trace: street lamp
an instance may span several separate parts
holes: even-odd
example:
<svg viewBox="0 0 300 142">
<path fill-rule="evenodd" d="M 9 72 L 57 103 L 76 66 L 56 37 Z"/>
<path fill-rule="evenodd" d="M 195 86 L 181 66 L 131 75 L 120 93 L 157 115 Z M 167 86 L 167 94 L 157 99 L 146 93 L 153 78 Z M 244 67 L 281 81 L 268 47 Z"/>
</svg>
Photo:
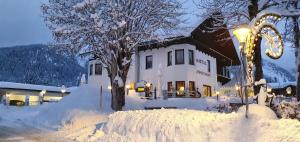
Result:
<svg viewBox="0 0 300 142">
<path fill-rule="evenodd" d="M 244 44 L 246 43 L 247 39 L 249 36 L 251 32 L 251 29 L 248 25 L 244 24 L 239 26 L 233 30 L 233 33 L 236 37 L 241 45 L 241 46 L 239 47 L 244 48 L 243 45 Z"/>
<path fill-rule="evenodd" d="M 245 50 L 247 44 L 246 43 L 251 34 L 251 28 L 247 25 L 243 24 L 245 25 L 241 25 L 234 29 L 233 32 L 234 36 L 236 37 L 240 44 L 240 51 L 243 68 L 243 80 L 244 93 L 246 105 L 246 113 L 245 115 L 247 119 L 248 117 L 248 112 L 249 108 L 248 101 L 247 84 L 247 69 L 246 71 L 247 64 L 247 60 L 245 52 L 246 48 Z"/>
<path fill-rule="evenodd" d="M 286 90 L 287 94 L 290 95 L 292 94 L 292 88 L 290 87 L 289 86 Z"/>
</svg>

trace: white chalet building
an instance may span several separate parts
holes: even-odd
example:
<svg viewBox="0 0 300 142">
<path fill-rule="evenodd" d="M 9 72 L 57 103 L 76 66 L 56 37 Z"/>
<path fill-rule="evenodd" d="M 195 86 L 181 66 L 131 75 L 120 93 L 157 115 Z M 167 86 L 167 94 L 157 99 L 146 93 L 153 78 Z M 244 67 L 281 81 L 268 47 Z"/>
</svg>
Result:
<svg viewBox="0 0 300 142">
<path fill-rule="evenodd" d="M 202 96 L 213 96 L 218 88 L 223 84 L 231 80 L 227 68 L 228 66 L 239 65 L 240 62 L 232 40 L 228 40 L 230 36 L 229 31 L 222 29 L 215 32 L 203 32 L 205 28 L 209 26 L 211 22 L 211 19 L 207 19 L 190 33 L 190 36 L 182 36 L 166 39 L 162 42 L 154 41 L 145 42 L 138 47 L 138 50 L 134 56 L 128 75 L 126 85 L 129 95 L 133 93 L 140 92 L 137 87 L 141 87 L 141 84 L 152 84 L 152 91 L 155 87 L 160 90 L 165 90 L 174 97 L 197 97 L 196 92 L 198 89 Z M 96 59 L 90 59 L 89 64 L 88 85 L 96 86 L 98 87 L 102 85 L 103 89 L 108 89 L 110 85 L 110 81 L 104 68 L 102 70 L 101 63 Z M 187 92 L 189 93 L 179 93 L 179 91 Z"/>
</svg>

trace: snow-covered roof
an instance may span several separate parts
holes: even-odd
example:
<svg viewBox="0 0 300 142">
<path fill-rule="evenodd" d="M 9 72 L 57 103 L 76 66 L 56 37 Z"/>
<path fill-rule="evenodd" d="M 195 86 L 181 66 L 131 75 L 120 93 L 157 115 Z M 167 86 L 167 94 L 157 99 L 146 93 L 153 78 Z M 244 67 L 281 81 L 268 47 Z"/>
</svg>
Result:
<svg viewBox="0 0 300 142">
<path fill-rule="evenodd" d="M 49 92 L 61 92 L 63 88 L 62 87 L 50 86 L 39 85 L 29 84 L 18 83 L 8 82 L 0 82 L 0 89 L 12 89 L 29 90 L 40 91 L 45 90 Z M 66 89 L 66 93 L 69 93 L 68 89 Z"/>
</svg>

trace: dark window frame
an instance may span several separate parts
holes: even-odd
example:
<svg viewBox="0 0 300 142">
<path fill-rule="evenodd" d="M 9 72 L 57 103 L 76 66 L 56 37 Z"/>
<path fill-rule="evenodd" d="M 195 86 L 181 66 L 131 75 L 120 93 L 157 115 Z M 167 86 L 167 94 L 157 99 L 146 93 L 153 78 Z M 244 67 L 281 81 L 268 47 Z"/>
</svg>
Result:
<svg viewBox="0 0 300 142">
<path fill-rule="evenodd" d="M 211 64 L 210 60 L 207 60 L 207 66 L 208 72 L 211 72 Z"/>
<path fill-rule="evenodd" d="M 175 65 L 180 65 L 185 64 L 185 58 L 184 53 L 184 49 L 179 49 L 175 50 Z M 182 62 L 178 62 L 177 57 L 177 52 L 182 52 L 183 53 L 182 56 L 183 54 L 183 58 Z"/>
<path fill-rule="evenodd" d="M 148 69 L 152 69 L 153 65 L 153 55 L 149 55 L 145 57 L 145 62 L 146 60 L 145 65 L 145 69 L 147 70 Z M 148 62 L 148 58 L 152 57 L 150 58 L 152 58 L 151 62 L 151 66 L 149 66 Z"/>
<path fill-rule="evenodd" d="M 167 66 L 171 66 L 172 64 L 172 51 L 168 51 L 170 52 L 167 52 Z"/>
<path fill-rule="evenodd" d="M 94 65 L 95 64 L 90 64 L 89 68 L 90 70 L 89 71 L 89 75 L 93 75 Z"/>
<path fill-rule="evenodd" d="M 95 75 L 102 75 L 102 65 L 100 63 L 96 63 L 95 66 Z M 100 71 L 99 69 L 98 71 L 99 68 L 97 68 L 97 66 L 100 66 Z"/>
<path fill-rule="evenodd" d="M 189 64 L 191 65 L 195 65 L 195 61 L 194 50 L 188 50 L 189 60 Z M 191 52 L 192 56 L 190 54 Z M 189 59 L 193 58 L 192 59 L 192 60 Z"/>
</svg>

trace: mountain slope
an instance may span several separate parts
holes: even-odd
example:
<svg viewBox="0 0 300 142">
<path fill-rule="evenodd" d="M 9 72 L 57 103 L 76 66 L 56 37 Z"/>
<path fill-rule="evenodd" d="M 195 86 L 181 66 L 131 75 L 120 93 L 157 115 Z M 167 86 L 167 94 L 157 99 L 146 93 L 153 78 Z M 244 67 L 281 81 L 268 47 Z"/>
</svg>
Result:
<svg viewBox="0 0 300 142">
<path fill-rule="evenodd" d="M 273 82 L 290 82 L 295 81 L 295 75 L 278 65 L 266 60 L 263 60 L 263 69 L 264 77 L 268 80 L 266 81 L 270 83 Z"/>
<path fill-rule="evenodd" d="M 51 48 L 45 45 L 38 44 L 34 45 L 19 46 L 4 48 L 0 48 L 0 81 L 5 81 L 23 83 L 36 84 L 45 85 L 62 86 L 60 85 L 70 86 L 77 85 L 81 75 L 86 72 L 85 68 L 79 65 L 75 57 L 71 55 L 63 54 L 58 53 L 55 48 Z"/>
</svg>

